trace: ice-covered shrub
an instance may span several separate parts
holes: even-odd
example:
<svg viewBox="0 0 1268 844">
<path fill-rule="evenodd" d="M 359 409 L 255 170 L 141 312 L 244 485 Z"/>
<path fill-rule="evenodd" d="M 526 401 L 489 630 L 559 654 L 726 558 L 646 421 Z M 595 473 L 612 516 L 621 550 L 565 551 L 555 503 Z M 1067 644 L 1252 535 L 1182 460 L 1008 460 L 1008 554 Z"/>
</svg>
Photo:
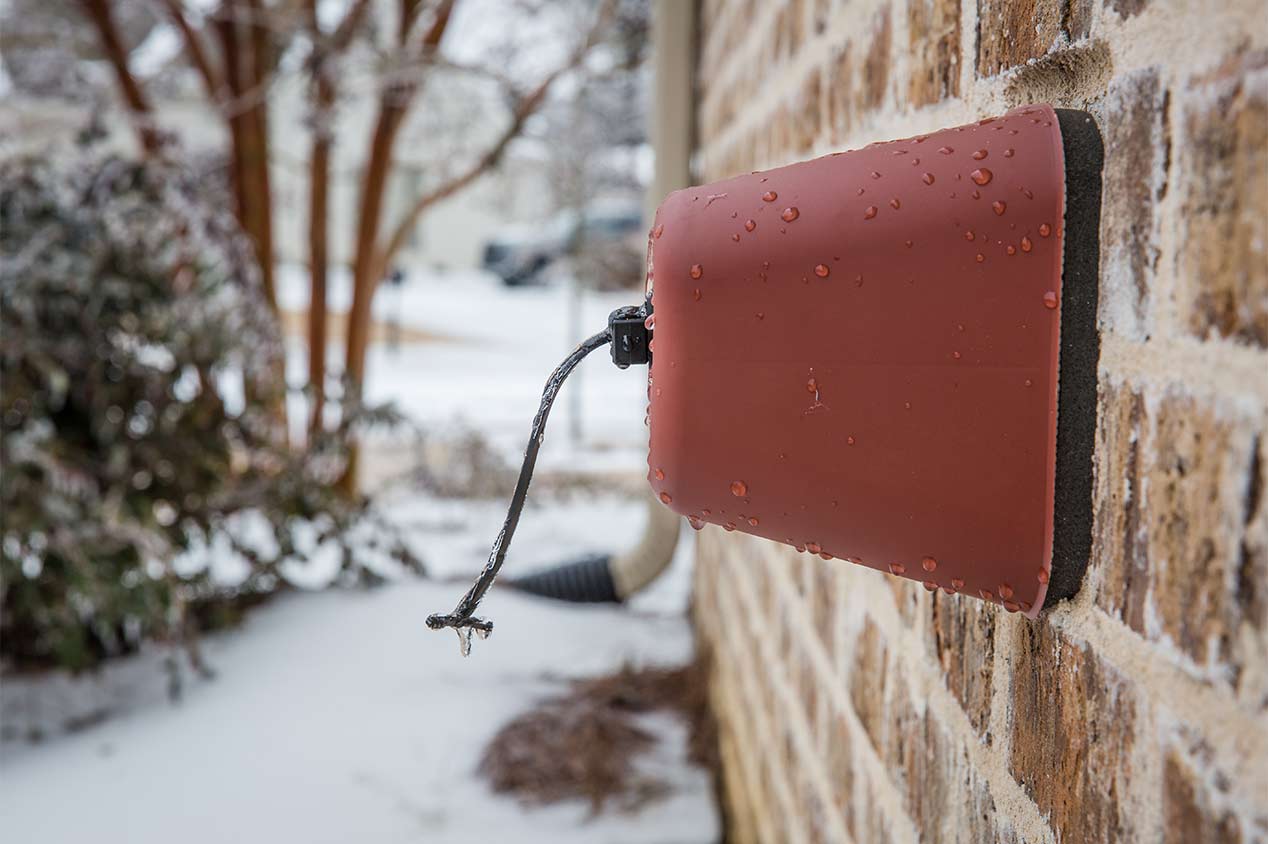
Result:
<svg viewBox="0 0 1268 844">
<path fill-rule="evenodd" d="M 272 589 L 305 553 L 294 541 L 296 524 L 328 549 L 366 516 L 365 503 L 342 500 L 333 488 L 344 467 L 349 430 L 392 420 L 389 412 L 343 407 L 340 428 L 321 435 L 301 452 L 287 448 L 282 423 L 281 339 L 275 315 L 262 294 L 251 255 L 217 183 L 177 163 L 132 161 L 83 153 L 65 163 L 28 159 L 0 162 L 0 458 L 4 462 L 0 490 L 0 651 L 6 663 L 87 667 L 148 637 L 187 642 L 195 625 Z M 348 578 L 366 574 L 351 546 L 340 546 L 340 571 Z M 400 545 L 386 551 L 416 565 Z"/>
</svg>

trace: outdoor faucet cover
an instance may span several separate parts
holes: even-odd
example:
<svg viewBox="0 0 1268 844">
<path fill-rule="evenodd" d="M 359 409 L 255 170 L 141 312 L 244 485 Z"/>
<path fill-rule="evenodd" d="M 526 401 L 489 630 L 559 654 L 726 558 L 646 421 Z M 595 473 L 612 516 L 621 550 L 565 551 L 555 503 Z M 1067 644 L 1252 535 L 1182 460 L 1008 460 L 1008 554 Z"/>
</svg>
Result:
<svg viewBox="0 0 1268 844">
<path fill-rule="evenodd" d="M 1089 554 L 1097 357 L 1096 313 L 1101 141 L 1090 115 L 1041 105 L 1018 108 L 1001 117 L 674 192 L 658 209 L 648 244 L 655 332 L 649 382 L 649 481 L 662 502 L 701 528 L 707 522 L 923 582 L 927 588 L 976 596 L 1030 615 L 1077 590 Z"/>
</svg>

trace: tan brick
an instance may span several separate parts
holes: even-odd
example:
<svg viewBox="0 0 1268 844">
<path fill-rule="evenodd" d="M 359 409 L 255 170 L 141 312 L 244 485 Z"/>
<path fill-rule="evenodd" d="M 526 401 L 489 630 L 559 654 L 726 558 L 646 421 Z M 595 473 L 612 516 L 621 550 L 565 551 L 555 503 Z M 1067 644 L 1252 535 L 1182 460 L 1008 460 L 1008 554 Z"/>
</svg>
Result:
<svg viewBox="0 0 1268 844">
<path fill-rule="evenodd" d="M 913 698 L 901 667 L 887 677 L 890 688 L 886 690 L 886 723 L 882 729 L 883 743 L 877 749 L 891 780 L 902 794 L 907 813 L 912 820 L 919 840 L 944 842 L 948 844 L 972 844 L 983 841 L 1005 841 L 1013 839 L 998 828 L 998 816 L 986 782 L 968 762 L 964 748 L 954 728 L 941 722 L 933 707 Z"/>
<path fill-rule="evenodd" d="M 1077 41 L 1087 37 L 1091 32 L 1093 13 L 1096 4 L 1094 0 L 1068 0 L 1064 27 L 1071 41 Z"/>
<path fill-rule="evenodd" d="M 821 82 L 819 69 L 812 70 L 801 86 L 796 107 L 796 135 L 790 152 L 800 156 L 810 151 L 819 132 L 823 113 L 821 106 Z"/>
<path fill-rule="evenodd" d="M 839 575 L 838 567 L 845 564 L 838 561 L 821 561 L 814 568 L 814 586 L 811 598 L 811 621 L 831 661 L 835 655 L 835 631 L 837 619 L 837 579 Z"/>
<path fill-rule="evenodd" d="M 833 55 L 826 72 L 826 82 L 828 97 L 828 110 L 827 121 L 835 139 L 840 138 L 850 133 L 855 121 L 854 68 L 852 62 L 852 52 L 848 44 L 843 46 Z"/>
<path fill-rule="evenodd" d="M 1094 654 L 1063 639 L 1048 626 L 1024 621 L 1017 624 L 1014 657 L 1012 745 L 1009 768 L 1046 816 L 1059 840 L 1108 842 L 1133 840 L 1134 825 L 1125 798 L 1132 779 L 1132 752 L 1135 741 L 1136 707 L 1127 682 Z"/>
<path fill-rule="evenodd" d="M 978 18 L 977 74 L 984 77 L 993 75 L 1044 55 L 1056 43 L 1062 32 L 1064 3 L 1051 0 L 978 0 Z"/>
<path fill-rule="evenodd" d="M 1264 501 L 1263 419 L 1226 409 L 1222 412 L 1198 399 L 1172 395 L 1151 402 L 1127 387 L 1103 387 L 1097 438 L 1096 516 L 1094 522 L 1094 564 L 1103 571 L 1097 603 L 1145 637 L 1174 643 L 1215 682 L 1226 682 L 1250 695 L 1254 706 L 1268 706 L 1268 683 L 1259 667 L 1249 680 L 1261 685 L 1242 689 L 1242 673 L 1247 664 L 1260 665 L 1268 644 L 1268 521 Z"/>
<path fill-rule="evenodd" d="M 1261 668 L 1253 678 L 1246 674 L 1239 677 L 1239 692 L 1256 710 L 1268 709 L 1268 679 L 1261 667 L 1268 658 L 1268 495 L 1264 494 L 1268 486 L 1268 438 L 1261 432 L 1257 438 L 1248 474 L 1245 502 L 1246 526 L 1240 547 L 1237 574 L 1237 593 L 1244 620 L 1255 632 L 1259 641 L 1259 664 Z M 1254 657 L 1247 655 L 1248 661 Z"/>
<path fill-rule="evenodd" d="M 1206 788 L 1178 751 L 1174 750 L 1166 756 L 1163 780 L 1163 795 L 1165 844 L 1190 844 L 1194 842 L 1207 842 L 1211 844 L 1239 844 L 1244 840 L 1238 819 L 1229 811 L 1211 807 Z"/>
<path fill-rule="evenodd" d="M 1105 610 L 1119 617 L 1133 629 L 1144 633 L 1145 601 L 1149 591 L 1147 541 L 1141 504 L 1142 490 L 1141 450 L 1145 402 L 1139 393 L 1126 386 L 1102 385 L 1099 398 L 1095 477 L 1093 543 L 1093 564 L 1103 570 L 1101 587 L 1096 600 Z"/>
<path fill-rule="evenodd" d="M 1204 695 L 1263 715 L 1268 709 L 1268 423 L 1253 390 L 1228 397 L 1224 379 L 1212 379 L 1212 391 L 1191 383 L 1196 361 L 1244 360 L 1268 348 L 1267 174 L 1268 52 L 1244 50 L 1211 71 L 1209 49 L 1168 51 L 1138 34 L 1166 30 L 1172 18 L 1212 17 L 1203 39 L 1230 45 L 1231 22 L 1245 18 L 1256 0 L 1234 0 L 1208 8 L 1134 0 L 977 0 L 978 32 L 960 32 L 962 0 L 859 3 L 852 0 L 704 0 L 701 39 L 701 159 L 708 179 L 793 160 L 825 141 L 843 146 L 902 133 L 924 117 L 1002 101 L 1092 104 L 1106 139 L 1099 321 L 1106 338 L 1098 411 L 1091 601 L 1065 606 L 1059 627 L 1008 616 L 978 601 L 925 593 L 918 585 L 856 570 L 716 531 L 703 544 L 695 586 L 717 594 L 696 599 L 698 630 L 723 652 L 715 678 L 730 706 L 723 753 L 756 760 L 750 779 L 727 789 L 742 840 L 831 840 L 831 818 L 839 812 L 855 841 L 924 840 L 967 842 L 1147 840 L 1165 828 L 1169 841 L 1268 841 L 1268 821 L 1223 772 L 1248 768 L 1216 726 L 1188 712 L 1178 727 L 1168 708 L 1173 693 Z M 751 581 L 758 618 L 736 620 L 733 593 L 741 576 Z M 1184 366 L 1166 372 L 1149 357 L 1155 343 L 1169 355 L 1198 344 L 1204 343 Z M 888 638 L 889 607 L 865 607 L 888 589 L 900 620 L 902 644 Z M 1006 701 L 1007 734 L 991 734 L 992 707 Z M 1203 676 L 1210 687 L 1176 689 L 1158 680 Z M 812 745 L 791 741 L 793 720 L 810 723 Z M 822 673 L 806 656 L 822 644 L 834 669 Z M 976 75 L 963 91 L 958 61 L 973 63 Z M 1113 643 L 1112 656 L 1074 637 L 1084 629 L 1093 643 Z M 1039 808 L 1015 799 L 1010 773 Z M 848 32 L 840 43 L 826 44 L 826 32 Z M 843 654 L 836 651 L 838 633 L 849 630 Z M 903 797 L 895 817 L 890 791 Z"/>
<path fill-rule="evenodd" d="M 1268 134 L 1268 49 L 1235 58 L 1213 73 L 1189 84 L 1180 96 L 1182 135 L 1177 148 L 1184 227 L 1178 265 L 1188 286 L 1188 326 L 1200 338 L 1213 334 L 1268 349 L 1268 144 L 1263 143 Z"/>
<path fill-rule="evenodd" d="M 1149 4 L 1149 0 L 1108 0 L 1107 6 L 1114 10 L 1121 18 L 1128 18 L 1137 15 Z"/>
<path fill-rule="evenodd" d="M 1148 540 L 1148 599 L 1161 633 L 1185 651 L 1199 665 L 1217 673 L 1228 666 L 1236 676 L 1242 661 L 1236 629 L 1244 618 L 1247 595 L 1239 594 L 1237 581 L 1254 460 L 1257 432 L 1253 421 L 1218 411 L 1195 399 L 1168 396 L 1147 414 L 1152 436 L 1143 466 L 1143 519 Z"/>
<path fill-rule="evenodd" d="M 1105 149 L 1102 202 L 1101 249 L 1102 292 L 1099 317 L 1104 330 L 1143 340 L 1151 330 L 1148 321 L 1149 298 L 1159 254 L 1155 206 L 1167 188 L 1168 145 L 1166 112 L 1167 96 L 1158 68 L 1149 68 L 1117 78 L 1097 108 Z"/>
<path fill-rule="evenodd" d="M 868 49 L 862 68 L 859 88 L 860 94 L 860 111 L 865 112 L 876 109 L 884 103 L 890 76 L 890 67 L 892 59 L 892 19 L 890 7 L 886 5 L 878 12 L 873 26 Z"/>
<path fill-rule="evenodd" d="M 886 646 L 878 627 L 868 618 L 855 643 L 855 656 L 849 679 L 851 698 L 856 712 L 873 744 L 879 751 L 883 745 L 882 724 L 888 716 L 885 710 L 885 696 L 887 676 Z"/>
<path fill-rule="evenodd" d="M 908 8 L 909 54 L 913 65 L 908 87 L 908 100 L 912 106 L 928 105 L 959 95 L 960 9 L 960 0 L 912 0 Z"/>
<path fill-rule="evenodd" d="M 832 718 L 830 736 L 825 749 L 826 758 L 825 763 L 838 810 L 848 827 L 853 826 L 854 822 L 853 788 L 854 784 L 853 751 L 851 734 L 845 716 L 837 714 Z"/>
<path fill-rule="evenodd" d="M 934 652 L 947 687 L 959 702 L 979 736 L 985 736 L 989 722 L 994 656 L 994 627 L 998 614 L 994 605 L 961 596 L 940 595 L 933 600 L 930 622 L 934 637 Z"/>
</svg>

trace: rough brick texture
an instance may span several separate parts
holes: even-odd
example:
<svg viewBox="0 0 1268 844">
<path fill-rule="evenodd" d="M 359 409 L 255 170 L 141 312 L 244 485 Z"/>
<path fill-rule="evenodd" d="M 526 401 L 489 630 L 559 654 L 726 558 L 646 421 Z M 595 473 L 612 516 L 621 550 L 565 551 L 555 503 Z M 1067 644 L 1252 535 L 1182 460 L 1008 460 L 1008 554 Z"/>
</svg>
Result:
<svg viewBox="0 0 1268 844">
<path fill-rule="evenodd" d="M 1254 842 L 1268 840 L 1268 341 L 1268 27 L 1261 0 L 1177 4 L 1150 0 L 704 0 L 701 4 L 698 177 L 704 181 L 982 118 L 1032 100 L 1085 109 L 1097 116 L 1106 145 L 1102 230 L 1099 380 L 1092 559 L 1082 593 L 1034 622 L 960 596 L 926 593 L 918 584 L 709 527 L 699 537 L 695 611 L 699 632 L 713 655 L 712 695 L 719 716 L 728 824 L 734 841 Z"/>
</svg>

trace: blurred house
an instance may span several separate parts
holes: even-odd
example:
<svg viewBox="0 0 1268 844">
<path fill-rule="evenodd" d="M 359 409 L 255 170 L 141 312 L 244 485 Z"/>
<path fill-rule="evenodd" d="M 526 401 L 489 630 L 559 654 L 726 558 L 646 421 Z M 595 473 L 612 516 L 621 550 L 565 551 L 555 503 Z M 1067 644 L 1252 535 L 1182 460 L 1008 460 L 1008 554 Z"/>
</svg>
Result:
<svg viewBox="0 0 1268 844">
<path fill-rule="evenodd" d="M 51 3 L 11 0 L 0 8 L 0 151 L 47 151 L 68 144 L 94 122 L 109 135 L 105 143 L 124 149 L 134 148 L 135 140 L 124 111 L 108 106 L 115 97 L 112 78 L 77 4 L 61 0 Z M 508 224 L 538 224 L 548 219 L 558 207 L 548 168 L 549 151 L 529 138 L 513 143 L 502 166 L 422 216 L 397 263 L 416 268 L 471 269 L 479 266 L 485 243 Z M 506 107 L 496 86 L 467 72 L 443 67 L 433 70 L 418 106 L 412 109 L 402 132 L 386 200 L 385 220 L 395 220 L 426 185 L 443 175 L 448 155 L 480 149 L 495 136 Z M 178 136 L 184 148 L 196 153 L 227 148 L 224 123 L 213 111 L 170 23 L 122 3 L 117 12 L 125 36 L 135 40 L 129 63 L 154 101 L 160 127 Z M 307 158 L 310 147 L 308 79 L 302 56 L 284 57 L 269 91 L 272 178 L 277 261 L 302 265 L 307 259 Z M 380 72 L 370 48 L 358 41 L 341 64 L 331 184 L 330 245 L 333 264 L 350 263 L 363 162 L 375 119 Z"/>
</svg>

